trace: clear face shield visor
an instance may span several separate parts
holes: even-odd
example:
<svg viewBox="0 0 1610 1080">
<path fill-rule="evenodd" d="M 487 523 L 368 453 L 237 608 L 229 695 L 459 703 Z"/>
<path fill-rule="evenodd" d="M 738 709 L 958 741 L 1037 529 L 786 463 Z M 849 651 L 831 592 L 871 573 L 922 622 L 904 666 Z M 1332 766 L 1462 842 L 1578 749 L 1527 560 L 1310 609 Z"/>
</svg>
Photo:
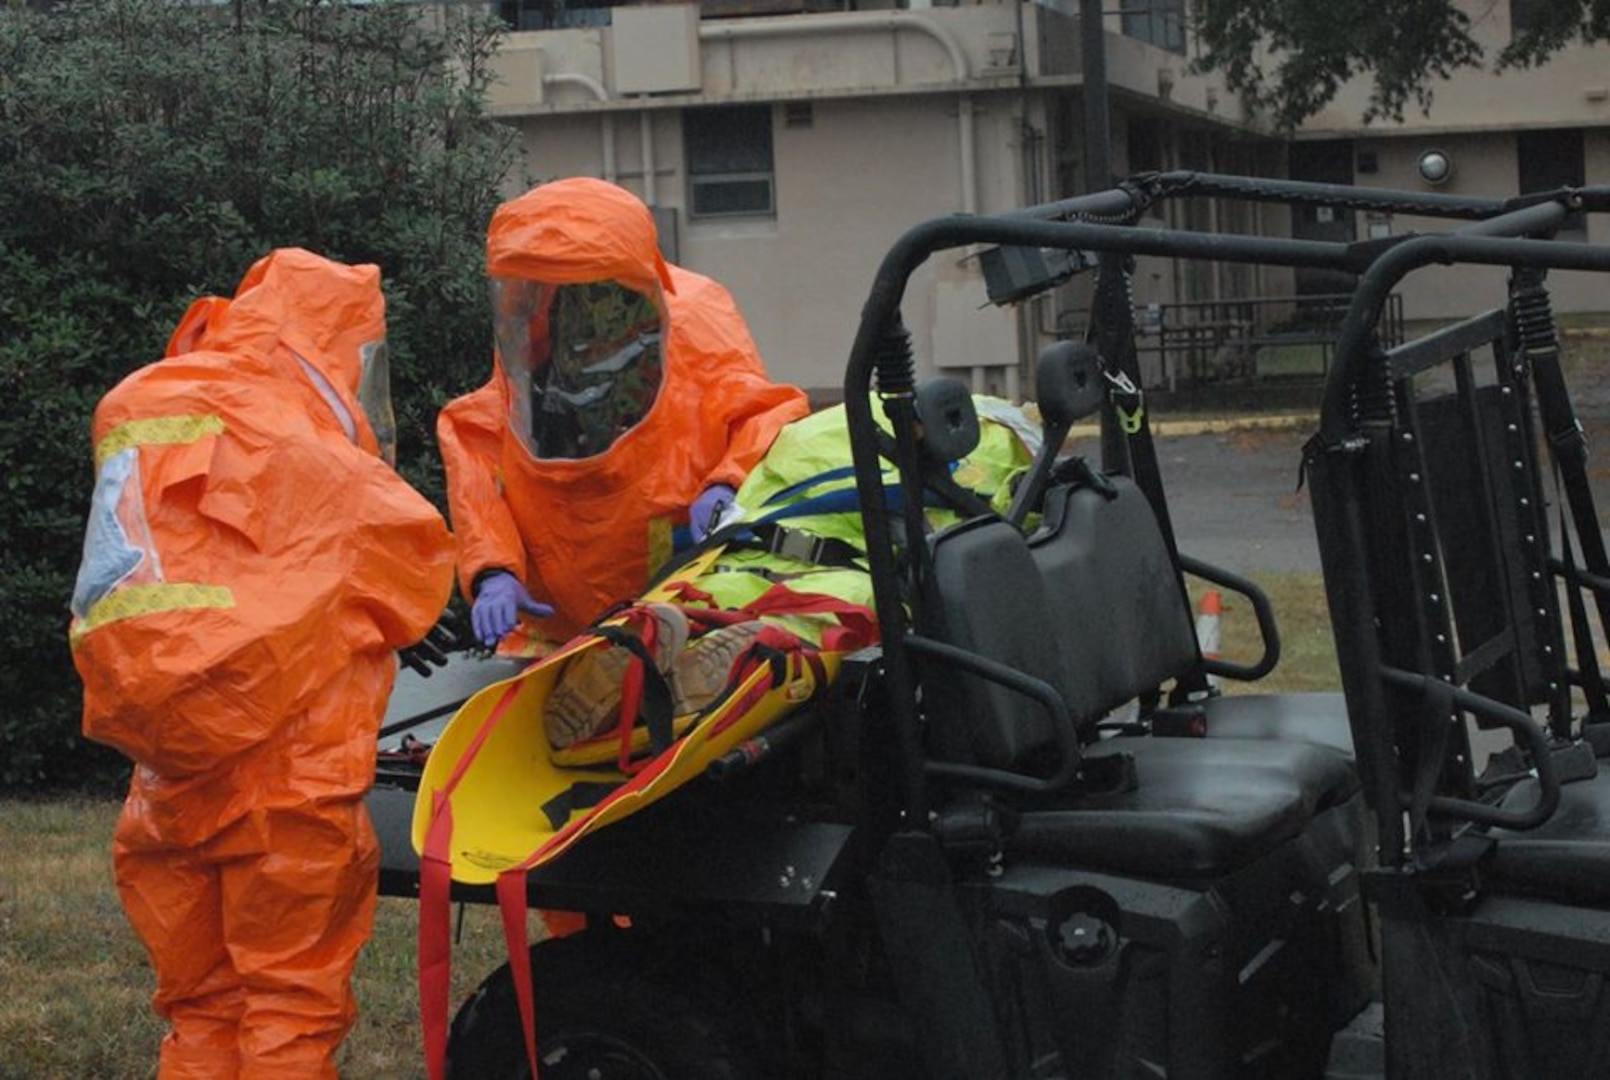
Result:
<svg viewBox="0 0 1610 1080">
<path fill-rule="evenodd" d="M 397 424 L 390 391 L 389 352 L 384 338 L 359 345 L 360 370 L 357 401 L 376 439 L 378 454 L 395 469 L 397 456 Z M 361 446 L 357 426 L 348 406 L 320 369 L 297 353 L 296 358 L 306 376 L 329 407 L 349 440 Z"/>
<path fill-rule="evenodd" d="M 360 347 L 361 373 L 357 395 L 359 405 L 367 418 L 377 440 L 382 458 L 395 469 L 397 462 L 397 423 L 391 395 L 388 346 L 384 340 L 366 343 Z"/>
<path fill-rule="evenodd" d="M 491 286 L 498 357 L 510 390 L 510 428 L 535 458 L 584 458 L 603 453 L 644 418 L 653 407 L 662 381 L 663 314 L 657 299 L 612 282 L 554 285 L 515 279 L 493 279 Z"/>
</svg>

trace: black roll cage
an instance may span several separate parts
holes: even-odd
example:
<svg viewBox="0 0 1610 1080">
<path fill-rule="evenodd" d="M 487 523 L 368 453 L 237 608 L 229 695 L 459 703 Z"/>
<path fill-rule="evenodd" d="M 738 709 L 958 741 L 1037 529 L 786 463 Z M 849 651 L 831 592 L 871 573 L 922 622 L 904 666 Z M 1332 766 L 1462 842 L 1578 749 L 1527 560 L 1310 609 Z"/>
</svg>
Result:
<svg viewBox="0 0 1610 1080">
<path fill-rule="evenodd" d="M 1343 449 L 1355 438 L 1349 394 L 1372 362 L 1374 333 L 1387 296 L 1409 272 L 1431 264 L 1464 263 L 1610 271 L 1610 249 L 1545 239 L 1573 212 L 1610 210 L 1610 187 L 1567 188 L 1502 200 L 1189 172 L 1138 175 L 1112 189 L 998 215 L 940 217 L 919 224 L 902 235 L 886 254 L 874 277 L 848 360 L 843 387 L 860 505 L 868 509 L 889 506 L 879 466 L 882 451 L 871 399 L 876 395 L 893 427 L 894 458 L 903 485 L 920 485 L 922 476 L 914 402 L 916 368 L 899 310 L 911 275 L 935 253 L 972 245 L 1030 246 L 1090 252 L 1100 257 L 1098 282 L 1124 274 L 1123 257 L 1141 255 L 1340 270 L 1360 276 L 1344 320 L 1322 406 L 1320 441 Z M 1130 225 L 1162 199 L 1204 196 L 1361 210 L 1382 210 L 1469 222 L 1454 233 L 1410 234 L 1348 243 L 1215 234 Z M 868 556 L 882 639 L 882 664 L 902 770 L 902 800 L 910 821 L 924 821 L 928 803 L 914 669 L 907 640 L 911 627 L 890 525 L 884 513 L 864 512 Z M 1109 341 L 1133 339 L 1133 312 L 1093 304 L 1090 338 Z M 1103 411 L 1103 466 L 1111 471 L 1132 472 L 1120 451 L 1111 408 Z M 1496 717 L 1533 741 L 1537 725 L 1522 715 Z M 924 571 L 922 544 L 912 544 L 910 573 L 920 578 Z M 1545 797 L 1558 798 L 1558 779 L 1544 775 Z M 1169 526 L 1160 493 L 1149 491 L 1165 528 Z M 919 500 L 907 499 L 908 514 L 917 514 Z M 1108 370 L 1125 375 L 1121 361 Z"/>
</svg>

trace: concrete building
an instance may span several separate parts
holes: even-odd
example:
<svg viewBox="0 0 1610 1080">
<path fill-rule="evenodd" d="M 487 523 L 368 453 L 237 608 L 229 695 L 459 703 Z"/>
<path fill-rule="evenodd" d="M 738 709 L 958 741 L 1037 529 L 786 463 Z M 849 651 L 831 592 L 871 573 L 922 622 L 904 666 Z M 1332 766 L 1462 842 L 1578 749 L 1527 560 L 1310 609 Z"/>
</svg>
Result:
<svg viewBox="0 0 1610 1080">
<path fill-rule="evenodd" d="M 1536 68 L 1494 74 L 1490 63 L 1540 0 L 1461 0 L 1472 21 L 1471 32 L 1490 57 L 1487 70 L 1466 69 L 1435 85 L 1432 109 L 1426 115 L 1411 106 L 1402 122 L 1362 124 L 1369 88 L 1362 80 L 1346 85 L 1330 105 L 1302 127 L 1291 145 L 1290 175 L 1294 178 L 1478 195 L 1507 195 L 1568 185 L 1610 185 L 1610 45 L 1570 45 Z M 1492 294 L 1487 288 L 1503 280 L 1503 270 L 1460 267 L 1420 272 L 1406 281 L 1402 292 L 1405 318 L 1437 320 L 1468 314 L 1466 297 Z M 1359 214 L 1343 220 L 1320 223 L 1310 211 L 1292 223 L 1297 236 L 1375 236 L 1436 225 L 1411 218 Z M 1610 313 L 1601 275 L 1562 272 L 1550 276 L 1556 312 Z M 1581 222 L 1561 233 L 1561 237 L 1610 244 L 1610 221 Z"/>
<path fill-rule="evenodd" d="M 503 0 L 500 11 L 514 29 L 495 60 L 494 112 L 519 128 L 533 179 L 592 174 L 623 184 L 656 209 L 668 255 L 732 288 L 775 377 L 809 388 L 820 401 L 835 398 L 863 301 L 882 253 L 908 227 L 936 215 L 1000 211 L 1075 194 L 1083 189 L 1079 0 L 992 0 L 940 7 L 924 0 L 758 0 L 609 4 L 608 0 Z M 1539 72 L 1461 76 L 1437 92 L 1436 112 L 1398 125 L 1362 128 L 1363 90 L 1351 87 L 1290 144 L 1292 176 L 1412 188 L 1419 154 L 1437 148 L 1453 165 L 1445 190 L 1505 193 L 1540 177 L 1544 159 L 1558 180 L 1610 181 L 1610 53 L 1578 48 Z M 1288 144 L 1247 116 L 1217 78 L 1192 75 L 1183 0 L 1152 0 L 1104 17 L 1114 174 L 1165 168 L 1286 175 Z M 1016 396 L 1037 348 L 1055 336 L 1080 332 L 1085 285 L 1077 283 L 1015 308 L 986 310 L 981 268 L 971 256 L 930 262 L 909 291 L 905 310 L 921 368 L 963 374 L 978 389 Z M 1164 305 L 1173 318 L 1215 320 L 1217 309 L 1197 302 L 1325 289 L 1331 284 L 1276 271 L 1141 261 L 1135 280 L 1136 306 Z M 1413 228 L 1412 220 L 1326 220 L 1274 208 L 1193 199 L 1167 205 L 1174 224 L 1271 235 L 1341 236 Z M 1404 313 L 1411 318 L 1454 315 L 1466 284 L 1453 272 L 1412 283 Z M 1182 373 L 1182 360 L 1142 356 L 1148 384 L 1172 384 Z M 1508 30 L 1508 0 L 1499 0 L 1477 24 L 1500 47 Z M 1561 310 L 1602 308 L 1583 282 L 1561 290 Z M 1184 375 L 1204 374 L 1197 355 Z"/>
<path fill-rule="evenodd" d="M 578 174 L 606 177 L 640 194 L 659 214 L 667 248 L 677 262 L 720 279 L 736 293 L 773 373 L 830 399 L 837 390 L 863 301 L 881 255 L 906 228 L 935 215 L 1005 210 L 1081 191 L 1079 21 L 1058 6 L 998 0 L 964 6 L 821 9 L 817 0 L 756 0 L 582 8 L 521 0 L 504 6 L 514 31 L 499 54 L 493 109 L 522 130 L 529 169 L 536 179 Z M 1180 2 L 1160 2 L 1152 13 L 1111 16 L 1106 29 L 1116 172 L 1179 167 L 1229 171 L 1279 167 L 1279 144 L 1248 128 L 1218 81 L 1189 75 Z M 910 292 L 906 310 L 921 365 L 970 375 L 975 386 L 1014 396 L 1037 345 L 1068 325 L 1079 290 L 1014 309 L 979 312 L 985 296 L 976 258 L 931 263 Z M 1232 284 L 1165 265 L 1148 265 L 1137 278 L 1137 303 L 1200 295 Z M 1253 221 L 1215 222 L 1212 207 L 1191 207 L 1200 224 L 1264 226 Z M 1285 228 L 1272 211 L 1270 230 Z"/>
</svg>

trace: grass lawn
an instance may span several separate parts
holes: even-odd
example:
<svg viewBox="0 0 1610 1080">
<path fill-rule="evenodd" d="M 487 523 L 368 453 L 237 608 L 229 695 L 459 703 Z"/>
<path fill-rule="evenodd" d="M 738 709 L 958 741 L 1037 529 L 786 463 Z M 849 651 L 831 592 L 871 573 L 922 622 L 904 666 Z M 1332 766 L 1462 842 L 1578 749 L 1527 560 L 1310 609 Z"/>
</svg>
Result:
<svg viewBox="0 0 1610 1080">
<path fill-rule="evenodd" d="M 1340 690 L 1340 676 L 1322 581 L 1317 573 L 1248 574 L 1268 594 L 1280 634 L 1281 658 L 1275 670 L 1264 679 L 1252 684 L 1223 680 L 1222 689 L 1225 694 Z M 1233 593 L 1221 590 L 1224 608 L 1221 622 L 1223 659 L 1248 665 L 1260 658 L 1263 648 L 1251 604 Z M 1192 606 L 1195 611 L 1206 585 L 1192 581 Z"/>
<path fill-rule="evenodd" d="M 0 983 L 0 1078 L 7 1080 L 143 1080 L 156 1075 L 157 1049 L 164 1028 L 148 1005 L 154 981 L 144 952 L 127 923 L 111 879 L 111 835 L 120 805 L 114 801 L 33 801 L 0 800 Z M 341 1052 L 341 1074 L 353 1080 L 422 1080 L 425 1074 L 415 986 L 416 905 L 405 900 L 382 898 L 374 938 L 362 955 L 354 980 L 361 1015 Z M 505 955 L 495 907 L 471 907 L 465 914 L 462 939 L 454 948 L 454 1002 L 461 1000 Z"/>
<path fill-rule="evenodd" d="M 8 801 L 0 806 L 0 984 L 0 1078 L 7 1080 L 143 1080 L 154 1075 L 162 1026 L 148 1006 L 153 981 L 145 955 L 126 922 L 111 880 L 111 837 L 119 806 L 115 801 Z M 416 905 L 402 899 L 381 899 L 375 936 L 360 961 L 355 980 L 361 1016 L 341 1052 L 342 1075 L 357 1080 L 415 1080 L 424 1076 L 415 979 Z M 1317 575 L 1279 575 L 1260 578 L 1280 619 L 1284 659 L 1273 676 L 1252 688 L 1228 682 L 1224 691 L 1334 689 L 1338 683 L 1322 588 Z M 468 908 L 462 938 L 454 950 L 454 1002 L 505 959 L 495 907 Z M 1260 650 L 1250 605 L 1227 594 L 1223 626 L 1224 654 L 1231 660 L 1251 661 Z"/>
<path fill-rule="evenodd" d="M 1259 378 L 1301 376 L 1318 377 L 1324 375 L 1326 368 L 1326 346 L 1314 343 L 1290 343 L 1257 347 L 1255 365 L 1256 374 Z"/>
</svg>

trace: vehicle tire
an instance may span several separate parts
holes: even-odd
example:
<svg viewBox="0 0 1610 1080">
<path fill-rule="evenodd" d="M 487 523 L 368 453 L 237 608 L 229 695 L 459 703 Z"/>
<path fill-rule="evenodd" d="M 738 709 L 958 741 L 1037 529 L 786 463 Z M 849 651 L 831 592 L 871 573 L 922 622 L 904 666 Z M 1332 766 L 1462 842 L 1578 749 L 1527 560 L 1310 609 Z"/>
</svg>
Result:
<svg viewBox="0 0 1610 1080">
<path fill-rule="evenodd" d="M 716 990 L 705 970 L 678 979 L 676 965 L 622 943 L 585 933 L 533 946 L 531 958 L 540 1080 L 763 1080 L 764 1076 L 735 1019 L 745 1013 L 732 990 Z M 454 1018 L 448 1048 L 448 1075 L 455 1080 L 531 1080 L 512 972 L 506 963 L 479 986 Z"/>
</svg>

